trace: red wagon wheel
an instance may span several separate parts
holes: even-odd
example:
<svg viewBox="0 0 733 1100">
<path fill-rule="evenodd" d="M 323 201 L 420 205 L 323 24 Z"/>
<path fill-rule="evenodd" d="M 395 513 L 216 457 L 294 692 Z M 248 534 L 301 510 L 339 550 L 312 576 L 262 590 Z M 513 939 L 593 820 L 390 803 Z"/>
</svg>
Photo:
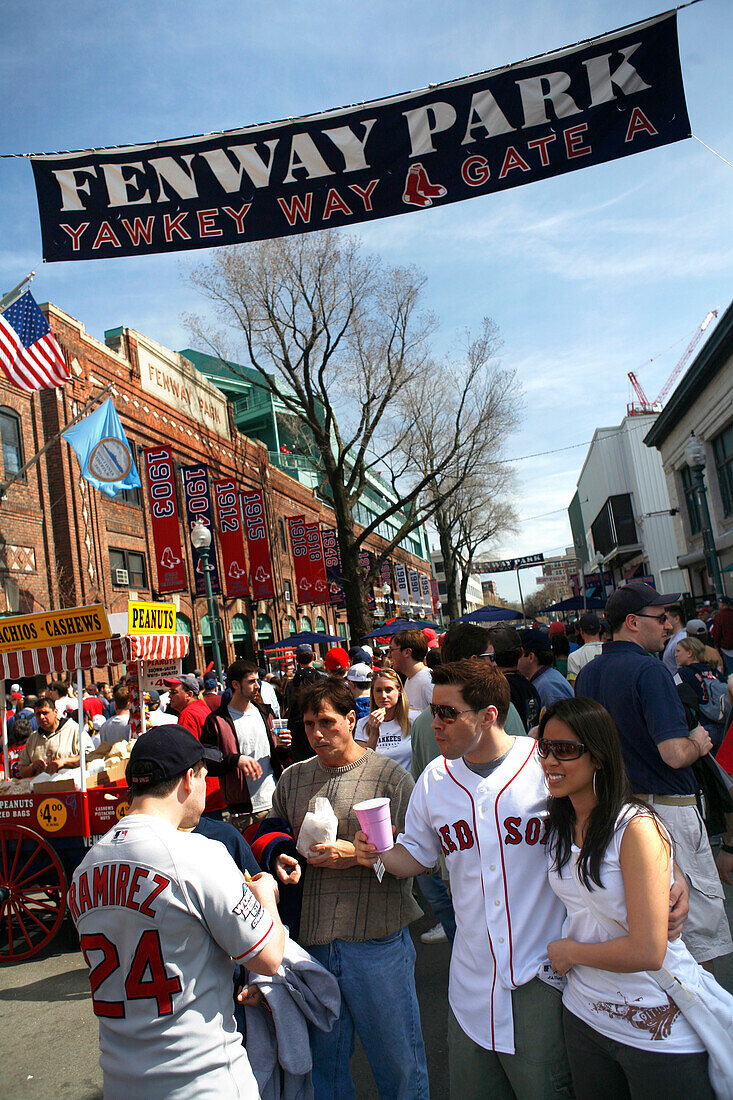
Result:
<svg viewBox="0 0 733 1100">
<path fill-rule="evenodd" d="M 42 836 L 21 825 L 0 825 L 0 963 L 21 961 L 38 953 L 51 941 L 58 931 L 66 909 L 67 882 L 63 867 L 56 853 Z"/>
</svg>

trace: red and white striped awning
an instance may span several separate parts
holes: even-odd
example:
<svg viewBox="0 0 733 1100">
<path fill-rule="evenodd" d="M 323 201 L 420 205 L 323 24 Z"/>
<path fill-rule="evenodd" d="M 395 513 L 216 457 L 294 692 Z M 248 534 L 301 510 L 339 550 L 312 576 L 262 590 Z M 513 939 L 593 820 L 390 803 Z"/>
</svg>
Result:
<svg viewBox="0 0 733 1100">
<path fill-rule="evenodd" d="M 179 634 L 160 634 L 156 635 L 127 635 L 99 641 L 73 644 L 4 653 L 0 654 L 0 676 L 13 680 L 24 677 L 111 666 L 138 660 L 162 660 L 180 658 L 188 655 L 189 637 Z"/>
</svg>

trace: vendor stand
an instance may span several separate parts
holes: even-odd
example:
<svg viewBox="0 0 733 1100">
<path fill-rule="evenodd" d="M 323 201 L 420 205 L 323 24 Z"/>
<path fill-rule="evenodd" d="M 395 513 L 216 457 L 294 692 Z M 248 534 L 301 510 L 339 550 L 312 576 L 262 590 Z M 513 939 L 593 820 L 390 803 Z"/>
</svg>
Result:
<svg viewBox="0 0 733 1100">
<path fill-rule="evenodd" d="M 179 661 L 187 654 L 189 641 L 185 635 L 168 632 L 117 635 L 50 646 L 0 652 L 0 699 L 5 776 L 9 777 L 5 697 L 5 679 L 76 672 L 80 750 L 79 790 L 71 779 L 43 785 L 43 789 L 0 794 L 0 962 L 14 962 L 31 957 L 43 949 L 58 932 L 66 910 L 67 880 L 89 847 L 124 816 L 128 808 L 124 774 L 87 777 L 83 731 L 86 723 L 83 707 L 83 671 L 125 664 L 130 682 L 132 736 L 145 731 L 145 707 L 140 705 L 148 676 L 158 664 Z M 111 633 L 103 608 L 101 632 Z M 91 612 L 84 608 L 65 613 L 80 616 Z M 172 609 L 172 624 L 175 631 L 175 609 L 170 605 L 156 605 Z"/>
</svg>

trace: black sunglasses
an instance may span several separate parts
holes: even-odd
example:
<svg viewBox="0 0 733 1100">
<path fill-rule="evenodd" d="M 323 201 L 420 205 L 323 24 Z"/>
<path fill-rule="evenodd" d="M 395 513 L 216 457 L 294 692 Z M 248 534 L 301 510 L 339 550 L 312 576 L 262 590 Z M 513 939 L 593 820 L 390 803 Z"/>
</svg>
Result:
<svg viewBox="0 0 733 1100">
<path fill-rule="evenodd" d="M 551 754 L 559 761 L 575 760 L 588 751 L 587 747 L 577 742 L 565 741 L 552 741 L 544 739 L 540 739 L 537 743 L 537 752 L 541 759 L 545 759 Z"/>
</svg>

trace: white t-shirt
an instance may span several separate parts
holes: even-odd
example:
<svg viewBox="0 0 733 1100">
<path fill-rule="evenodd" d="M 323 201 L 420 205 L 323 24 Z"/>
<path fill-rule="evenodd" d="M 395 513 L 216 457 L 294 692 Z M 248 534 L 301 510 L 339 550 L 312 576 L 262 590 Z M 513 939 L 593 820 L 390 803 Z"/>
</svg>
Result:
<svg viewBox="0 0 733 1100">
<path fill-rule="evenodd" d="M 262 775 L 258 780 L 247 777 L 246 782 L 251 799 L 253 813 L 271 809 L 276 784 L 272 771 L 270 756 L 270 744 L 265 725 L 260 713 L 254 705 L 250 705 L 246 712 L 239 711 L 229 705 L 228 710 L 234 726 L 240 751 L 243 755 L 256 759 L 262 768 Z"/>
<path fill-rule="evenodd" d="M 602 643 L 599 641 L 588 642 L 568 655 L 567 664 L 568 679 L 572 676 L 574 679 L 579 674 L 580 670 L 602 653 Z"/>
<path fill-rule="evenodd" d="M 419 712 L 425 709 L 432 701 L 433 682 L 430 669 L 426 665 L 405 682 L 404 687 L 410 708 Z"/>
<path fill-rule="evenodd" d="M 695 1053 L 704 1049 L 702 1043 L 677 1007 L 646 972 L 617 973 L 584 966 L 574 966 L 568 974 L 562 1001 L 570 1012 L 605 1037 L 636 1048 L 664 1053 Z M 606 942 L 615 937 L 600 924 L 587 905 L 588 890 L 579 878 L 576 868 L 579 849 L 573 844 L 571 858 L 560 874 L 550 868 L 549 881 L 553 891 L 565 906 L 568 913 L 562 929 L 562 937 L 586 943 Z M 626 826 L 640 811 L 633 807 L 626 807 L 619 816 L 615 833 L 600 865 L 601 889 L 594 886 L 592 905 L 608 919 L 627 927 L 626 899 L 620 862 L 620 847 Z M 677 976 L 688 989 L 700 992 L 699 968 L 681 939 L 668 942 L 664 966 Z M 616 935 L 624 935 L 620 928 Z"/>
<path fill-rule="evenodd" d="M 275 689 L 269 681 L 260 680 L 260 696 L 263 702 L 271 707 L 275 718 L 281 718 L 280 706 Z"/>
<path fill-rule="evenodd" d="M 401 726 L 396 720 L 382 722 L 379 735 L 375 749 L 377 753 L 388 757 L 409 771 L 411 764 L 411 738 L 409 733 L 403 737 Z M 356 741 L 367 742 L 369 737 L 366 727 L 368 715 L 357 721 L 354 737 Z"/>
<path fill-rule="evenodd" d="M 253 959 L 274 936 L 273 919 L 254 897 L 224 845 L 198 834 L 181 832 L 164 819 L 132 813 L 95 844 L 75 872 L 68 896 L 69 909 L 80 933 L 80 946 L 91 972 L 94 1010 L 98 1016 L 105 1100 L 127 1100 L 134 1095 L 150 1100 L 213 1100 L 217 1097 L 238 1097 L 254 1100 L 259 1094 L 233 1015 L 233 961 Z"/>
</svg>

